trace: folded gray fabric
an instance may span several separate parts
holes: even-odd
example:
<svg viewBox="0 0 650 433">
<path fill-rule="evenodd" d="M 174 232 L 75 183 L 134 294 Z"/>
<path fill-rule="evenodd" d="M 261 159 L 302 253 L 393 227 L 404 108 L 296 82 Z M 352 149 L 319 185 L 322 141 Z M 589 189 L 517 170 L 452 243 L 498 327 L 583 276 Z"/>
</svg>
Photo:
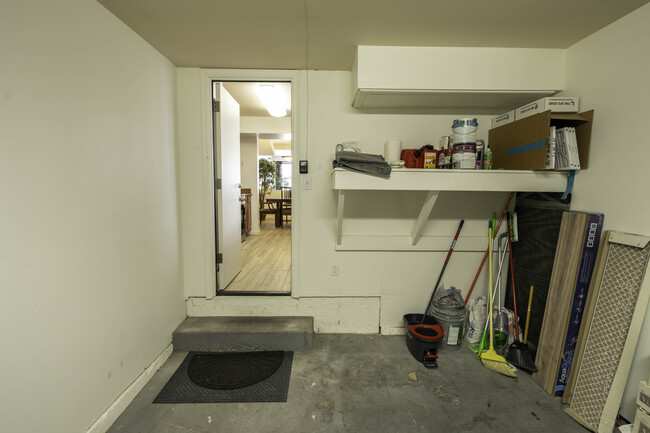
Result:
<svg viewBox="0 0 650 433">
<path fill-rule="evenodd" d="M 388 179 L 390 178 L 391 168 L 381 155 L 369 154 L 357 152 L 344 151 L 336 152 L 336 160 L 332 162 L 334 167 L 340 167 L 348 170 L 376 176 Z"/>
</svg>

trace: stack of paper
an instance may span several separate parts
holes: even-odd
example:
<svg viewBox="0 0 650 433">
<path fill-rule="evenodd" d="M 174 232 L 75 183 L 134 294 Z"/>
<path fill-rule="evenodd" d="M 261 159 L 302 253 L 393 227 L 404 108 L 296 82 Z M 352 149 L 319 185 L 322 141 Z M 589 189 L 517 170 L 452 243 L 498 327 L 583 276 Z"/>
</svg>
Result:
<svg viewBox="0 0 650 433">
<path fill-rule="evenodd" d="M 557 128 L 552 126 L 549 133 L 549 144 L 547 150 L 547 155 L 546 168 L 560 170 L 576 170 L 580 169 L 580 162 L 576 136 L 574 127 Z"/>
</svg>

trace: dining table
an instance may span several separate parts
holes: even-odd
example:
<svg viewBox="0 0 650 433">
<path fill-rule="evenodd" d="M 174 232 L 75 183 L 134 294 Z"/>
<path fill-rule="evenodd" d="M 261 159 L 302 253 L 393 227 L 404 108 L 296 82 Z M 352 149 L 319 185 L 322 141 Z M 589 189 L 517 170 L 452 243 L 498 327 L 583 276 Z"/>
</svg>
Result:
<svg viewBox="0 0 650 433">
<path fill-rule="evenodd" d="M 291 203 L 291 198 L 265 198 L 265 202 L 275 206 L 275 224 L 276 228 L 278 227 L 282 228 L 283 226 L 282 210 L 286 205 Z"/>
</svg>

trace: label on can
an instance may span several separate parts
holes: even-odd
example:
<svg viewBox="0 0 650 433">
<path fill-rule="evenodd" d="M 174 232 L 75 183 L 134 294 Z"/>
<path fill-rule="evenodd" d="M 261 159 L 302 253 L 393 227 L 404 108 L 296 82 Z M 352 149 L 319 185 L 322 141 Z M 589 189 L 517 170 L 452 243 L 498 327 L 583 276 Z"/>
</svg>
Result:
<svg viewBox="0 0 650 433">
<path fill-rule="evenodd" d="M 431 151 L 425 151 L 423 155 L 424 155 L 424 164 L 423 168 L 436 168 L 437 156 L 437 151 L 433 150 Z"/>
<path fill-rule="evenodd" d="M 450 346 L 456 346 L 460 344 L 461 342 L 461 335 L 462 325 L 450 325 L 447 340 L 447 345 Z"/>
</svg>

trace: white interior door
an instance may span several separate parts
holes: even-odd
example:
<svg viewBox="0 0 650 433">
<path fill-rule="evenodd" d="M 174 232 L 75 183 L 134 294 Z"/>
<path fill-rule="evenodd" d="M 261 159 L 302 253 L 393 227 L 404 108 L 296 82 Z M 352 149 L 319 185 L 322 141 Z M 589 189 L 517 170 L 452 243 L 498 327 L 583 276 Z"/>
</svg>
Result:
<svg viewBox="0 0 650 433">
<path fill-rule="evenodd" d="M 216 183 L 215 181 L 216 225 L 216 241 L 218 257 L 222 257 L 222 261 L 218 265 L 218 290 L 224 290 L 241 270 L 241 210 L 240 197 L 241 193 L 240 160 L 240 110 L 239 105 L 235 100 L 224 88 L 222 83 L 214 82 L 213 87 L 213 97 L 216 103 L 214 113 L 214 156 Z"/>
</svg>

